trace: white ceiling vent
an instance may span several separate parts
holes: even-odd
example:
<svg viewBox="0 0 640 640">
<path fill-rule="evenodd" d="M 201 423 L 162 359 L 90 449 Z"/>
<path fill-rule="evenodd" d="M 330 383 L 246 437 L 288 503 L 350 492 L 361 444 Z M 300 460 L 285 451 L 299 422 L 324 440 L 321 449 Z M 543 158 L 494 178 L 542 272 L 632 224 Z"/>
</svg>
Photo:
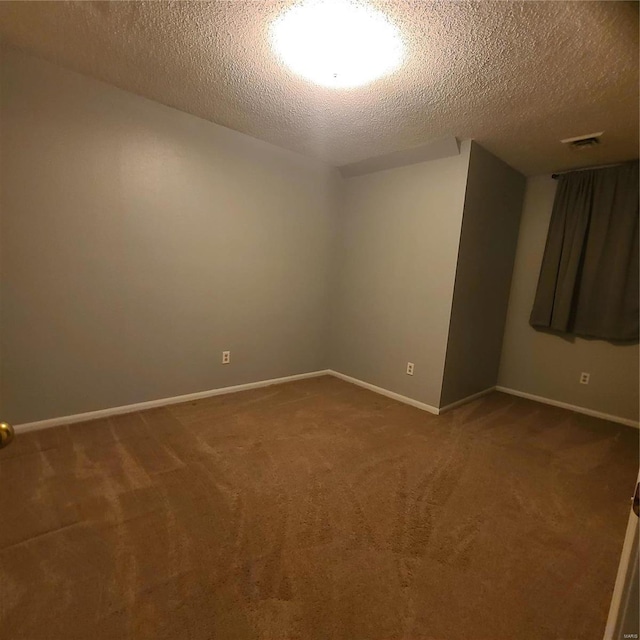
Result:
<svg viewBox="0 0 640 640">
<path fill-rule="evenodd" d="M 563 139 L 560 142 L 574 149 L 584 149 L 596 146 L 600 144 L 600 137 L 605 132 L 592 133 L 575 137 Z"/>
</svg>

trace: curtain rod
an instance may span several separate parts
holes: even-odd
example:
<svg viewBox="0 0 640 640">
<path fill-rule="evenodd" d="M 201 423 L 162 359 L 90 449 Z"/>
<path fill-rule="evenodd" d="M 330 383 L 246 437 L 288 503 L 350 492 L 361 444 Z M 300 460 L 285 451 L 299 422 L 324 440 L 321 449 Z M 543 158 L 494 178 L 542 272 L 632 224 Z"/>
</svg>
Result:
<svg viewBox="0 0 640 640">
<path fill-rule="evenodd" d="M 617 162 L 615 163 L 578 168 L 576 169 L 571 169 L 554 173 L 552 173 L 551 177 L 556 180 L 562 175 L 567 173 L 590 170 L 600 169 L 619 166 L 625 163 L 621 162 Z"/>
</svg>

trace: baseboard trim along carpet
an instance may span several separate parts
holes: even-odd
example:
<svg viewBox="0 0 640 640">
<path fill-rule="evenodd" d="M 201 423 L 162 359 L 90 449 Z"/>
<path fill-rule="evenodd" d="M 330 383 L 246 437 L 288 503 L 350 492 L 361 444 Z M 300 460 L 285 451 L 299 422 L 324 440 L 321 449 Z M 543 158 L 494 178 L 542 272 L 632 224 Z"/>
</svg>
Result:
<svg viewBox="0 0 640 640">
<path fill-rule="evenodd" d="M 495 390 L 496 389 L 495 385 L 486 389 L 468 396 L 449 404 L 439 408 L 439 415 L 444 413 L 460 406 L 466 404 L 487 394 Z"/>
<path fill-rule="evenodd" d="M 640 428 L 640 423 L 637 421 L 594 410 L 532 394 L 501 386 L 496 386 L 495 390 L 508 394 L 546 404 L 573 411 L 579 413 L 617 423 L 636 428 Z"/>
<path fill-rule="evenodd" d="M 441 412 L 438 408 L 402 395 L 352 377 L 333 370 L 326 372 L 335 377 L 377 393 L 428 412 L 437 415 Z"/>
<path fill-rule="evenodd" d="M 148 401 L 55 418 L 14 425 L 15 432 L 20 433 L 62 425 L 93 420 L 118 415 L 130 413 L 147 409 L 175 404 L 226 394 L 232 393 L 325 375 L 332 374 L 327 370 L 317 371 L 237 385 L 225 387 L 172 397 Z"/>
<path fill-rule="evenodd" d="M 501 386 L 492 387 L 440 408 L 435 407 L 408 397 L 336 371 L 328 369 L 220 388 L 105 409 L 14 425 L 15 433 L 20 433 L 62 425 L 87 421 L 195 400 L 315 377 L 330 375 L 384 396 L 428 412 L 435 415 L 439 415 L 479 398 L 494 390 L 531 400 L 632 427 L 640 428 L 640 422 L 532 394 Z"/>
</svg>

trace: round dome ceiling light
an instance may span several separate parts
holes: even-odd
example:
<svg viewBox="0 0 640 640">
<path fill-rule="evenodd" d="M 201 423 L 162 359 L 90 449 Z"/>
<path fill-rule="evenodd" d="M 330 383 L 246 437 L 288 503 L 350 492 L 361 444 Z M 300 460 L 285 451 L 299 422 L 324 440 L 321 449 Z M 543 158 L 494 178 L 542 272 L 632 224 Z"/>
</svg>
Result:
<svg viewBox="0 0 640 640">
<path fill-rule="evenodd" d="M 271 26 L 271 36 L 273 47 L 280 58 L 293 72 L 321 86 L 336 88 L 348 88 L 361 86 L 390 73 L 400 66 L 404 55 L 404 46 L 398 29 L 383 13 L 358 0 L 306 0 L 283 13 Z"/>
</svg>

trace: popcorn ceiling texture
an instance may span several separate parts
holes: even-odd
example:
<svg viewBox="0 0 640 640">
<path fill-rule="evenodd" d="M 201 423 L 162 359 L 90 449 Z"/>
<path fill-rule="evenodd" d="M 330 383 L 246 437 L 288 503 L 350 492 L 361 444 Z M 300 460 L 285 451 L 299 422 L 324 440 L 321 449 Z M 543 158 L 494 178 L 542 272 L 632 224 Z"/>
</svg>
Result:
<svg viewBox="0 0 640 640">
<path fill-rule="evenodd" d="M 473 138 L 525 175 L 635 158 L 638 153 L 638 5 L 624 2 L 369 2 L 387 13 L 402 31 L 407 49 L 405 64 L 394 74 L 354 90 L 322 89 L 292 74 L 276 57 L 269 44 L 269 25 L 292 1 L 234 1 L 220 2 L 0 2 L 0 36 L 3 42 L 105 82 L 236 130 L 338 166 L 424 144 L 451 134 L 461 139 Z M 602 147 L 580 152 L 559 144 L 561 138 L 604 130 Z"/>
</svg>

